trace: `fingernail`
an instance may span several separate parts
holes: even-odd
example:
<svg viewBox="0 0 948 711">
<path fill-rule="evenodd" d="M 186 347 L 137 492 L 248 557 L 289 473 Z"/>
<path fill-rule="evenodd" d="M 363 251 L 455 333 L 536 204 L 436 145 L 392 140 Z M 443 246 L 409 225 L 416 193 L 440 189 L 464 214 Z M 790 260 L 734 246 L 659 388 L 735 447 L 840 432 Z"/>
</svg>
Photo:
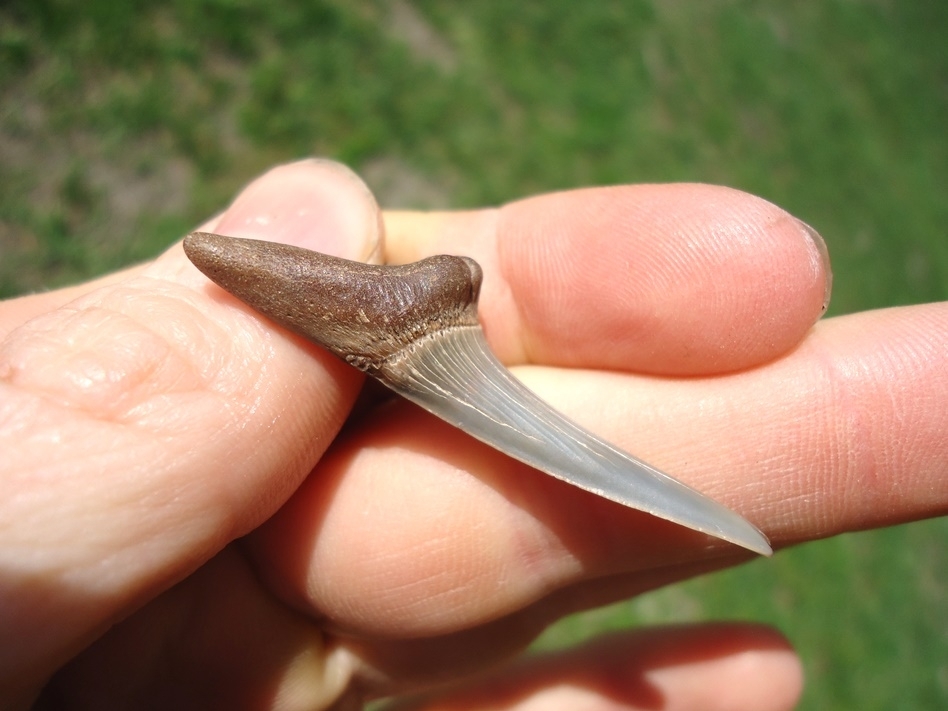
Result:
<svg viewBox="0 0 948 711">
<path fill-rule="evenodd" d="M 827 312 L 831 297 L 833 277 L 828 248 L 825 241 L 819 233 L 809 225 L 801 220 L 797 219 L 798 223 L 815 248 L 815 252 L 816 256 L 819 261 L 819 267 L 824 275 L 824 293 L 822 309 L 822 313 Z"/>
<path fill-rule="evenodd" d="M 344 165 L 328 160 L 310 159 L 276 167 L 255 180 L 242 191 L 215 226 L 215 231 L 226 235 L 284 243 L 356 261 L 374 261 L 381 253 L 382 227 L 380 210 L 370 190 L 356 174 Z"/>
</svg>

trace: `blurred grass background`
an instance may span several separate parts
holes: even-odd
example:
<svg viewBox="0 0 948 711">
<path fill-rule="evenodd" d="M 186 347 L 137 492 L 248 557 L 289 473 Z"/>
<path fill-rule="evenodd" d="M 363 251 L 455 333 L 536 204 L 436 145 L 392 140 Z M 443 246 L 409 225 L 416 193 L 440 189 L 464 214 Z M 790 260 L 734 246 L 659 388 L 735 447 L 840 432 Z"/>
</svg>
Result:
<svg viewBox="0 0 948 711">
<path fill-rule="evenodd" d="M 605 183 L 699 181 L 725 184 L 764 196 L 817 227 L 829 244 L 836 276 L 832 314 L 947 298 L 948 283 L 948 3 L 829 0 L 818 3 L 756 2 L 550 1 L 452 3 L 434 0 L 179 0 L 175 1 L 29 0 L 0 6 L 0 295 L 9 296 L 70 283 L 154 255 L 227 202 L 239 187 L 271 164 L 313 154 L 334 157 L 355 167 L 389 207 L 463 207 L 501 202 L 541 191 Z M 948 709 L 948 521 L 939 520 L 821 542 L 567 620 L 546 632 L 538 647 L 567 645 L 608 629 L 646 623 L 727 617 L 762 620 L 779 625 L 799 647 L 809 675 L 803 709 Z"/>
</svg>

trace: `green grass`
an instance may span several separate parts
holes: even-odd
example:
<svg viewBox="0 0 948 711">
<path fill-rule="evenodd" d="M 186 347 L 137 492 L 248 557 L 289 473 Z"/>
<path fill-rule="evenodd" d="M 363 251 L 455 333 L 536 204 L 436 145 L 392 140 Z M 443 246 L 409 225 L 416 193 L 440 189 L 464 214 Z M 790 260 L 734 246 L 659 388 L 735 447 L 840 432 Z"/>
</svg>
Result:
<svg viewBox="0 0 948 711">
<path fill-rule="evenodd" d="M 261 0 L 181 0 L 166 3 L 34 0 L 0 8 L 0 296 L 52 288 L 153 255 L 226 202 L 238 187 L 272 163 L 314 153 L 339 158 L 365 174 L 385 205 L 469 207 L 579 185 L 686 180 L 722 183 L 763 195 L 816 226 L 829 243 L 836 274 L 833 313 L 948 298 L 948 42 L 948 4 L 861 2 L 542 2 L 265 2 Z M 937 521 L 823 542 L 567 621 L 544 636 L 545 646 L 579 639 L 599 629 L 653 620 L 742 616 L 775 622 L 797 643 L 808 667 L 807 709 L 948 708 L 948 574 L 942 553 L 948 524 Z"/>
<path fill-rule="evenodd" d="M 721 619 L 755 620 L 775 625 L 791 639 L 803 659 L 808 679 L 802 709 L 943 709 L 948 696 L 948 642 L 946 638 L 946 611 L 948 607 L 948 565 L 944 552 L 948 523 L 942 519 L 879 531 L 847 535 L 781 552 L 774 560 L 762 560 L 645 595 L 635 600 L 574 616 L 551 627 L 537 642 L 538 649 L 553 649 L 581 642 L 601 632 L 638 625 Z"/>
</svg>

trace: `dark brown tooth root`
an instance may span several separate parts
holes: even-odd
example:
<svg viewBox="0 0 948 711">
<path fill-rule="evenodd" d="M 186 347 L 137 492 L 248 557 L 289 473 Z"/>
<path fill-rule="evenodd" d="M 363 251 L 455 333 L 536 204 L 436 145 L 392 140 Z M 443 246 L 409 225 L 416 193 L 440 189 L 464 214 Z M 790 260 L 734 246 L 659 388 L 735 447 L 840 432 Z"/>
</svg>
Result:
<svg viewBox="0 0 948 711">
<path fill-rule="evenodd" d="M 317 343 L 364 371 L 375 371 L 388 358 L 419 339 L 455 327 L 478 326 L 477 303 L 483 272 L 472 258 L 439 255 L 406 265 L 368 265 L 282 244 L 196 232 L 185 237 L 184 248 L 189 259 L 215 283 L 282 326 Z"/>
</svg>

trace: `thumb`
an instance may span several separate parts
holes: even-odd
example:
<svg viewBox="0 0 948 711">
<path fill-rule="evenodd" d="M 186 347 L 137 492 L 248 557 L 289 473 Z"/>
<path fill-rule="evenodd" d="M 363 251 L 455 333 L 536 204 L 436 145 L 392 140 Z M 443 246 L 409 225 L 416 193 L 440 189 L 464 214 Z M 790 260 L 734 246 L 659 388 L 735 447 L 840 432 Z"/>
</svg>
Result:
<svg viewBox="0 0 948 711">
<path fill-rule="evenodd" d="M 523 711 L 536 708 L 559 711 L 581 708 L 589 711 L 662 709 L 668 711 L 691 709 L 753 709 L 757 711 L 786 711 L 795 707 L 801 694 L 803 682 L 800 660 L 780 633 L 758 625 L 737 623 L 707 623 L 633 630 L 598 638 L 573 649 L 531 656 L 467 682 L 393 705 L 390 711 L 469 711 L 488 708 L 498 711 Z"/>
<path fill-rule="evenodd" d="M 254 316 L 198 273 L 177 244 L 156 261 L 122 279 L 104 280 L 72 300 L 27 321 L 0 342 L 0 563 L 0 689 L 25 694 L 113 623 L 194 570 L 232 540 L 259 525 L 290 496 L 334 437 L 357 393 L 361 377 L 340 362 Z M 335 164 L 309 161 L 277 168 L 250 185 L 211 227 L 223 233 L 284 241 L 353 259 L 364 259 L 378 252 L 381 236 L 378 208 L 365 186 L 347 170 Z"/>
</svg>

